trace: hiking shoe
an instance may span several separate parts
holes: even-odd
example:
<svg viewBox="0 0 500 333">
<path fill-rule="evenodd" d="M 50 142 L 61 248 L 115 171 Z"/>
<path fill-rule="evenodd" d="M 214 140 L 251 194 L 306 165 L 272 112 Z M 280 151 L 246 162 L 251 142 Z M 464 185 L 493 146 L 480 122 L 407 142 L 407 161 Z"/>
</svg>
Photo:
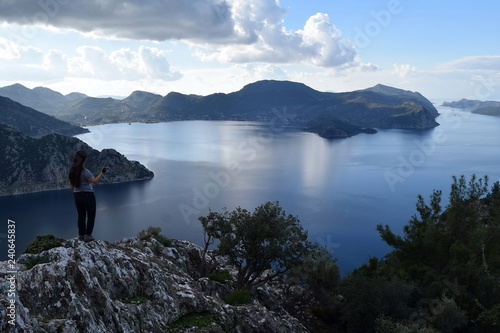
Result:
<svg viewBox="0 0 500 333">
<path fill-rule="evenodd" d="M 79 241 L 84 241 L 84 237 L 85 239 L 84 235 L 79 235 L 78 238 Z"/>
<path fill-rule="evenodd" d="M 85 235 L 84 237 L 84 241 L 86 242 L 90 242 L 95 240 L 93 236 L 91 235 Z"/>
</svg>

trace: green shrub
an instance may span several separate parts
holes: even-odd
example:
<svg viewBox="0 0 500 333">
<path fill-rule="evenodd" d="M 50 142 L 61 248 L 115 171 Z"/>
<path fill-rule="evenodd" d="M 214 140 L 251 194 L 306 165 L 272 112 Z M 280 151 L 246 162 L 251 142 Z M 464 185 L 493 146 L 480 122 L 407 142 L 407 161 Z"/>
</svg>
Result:
<svg viewBox="0 0 500 333">
<path fill-rule="evenodd" d="M 416 324 L 410 324 L 404 325 L 400 323 L 395 322 L 392 318 L 381 315 L 376 320 L 376 327 L 375 329 L 376 333 L 439 333 L 439 331 L 424 325 Z"/>
<path fill-rule="evenodd" d="M 148 229 L 143 230 L 138 233 L 138 238 L 141 240 L 147 240 L 151 238 L 151 237 L 155 237 L 158 236 L 161 231 L 161 229 L 162 228 L 158 227 L 149 226 Z"/>
<path fill-rule="evenodd" d="M 487 325 L 500 325 L 500 304 L 495 304 L 492 308 L 481 313 L 478 318 L 481 323 Z"/>
<path fill-rule="evenodd" d="M 228 281 L 232 281 L 234 279 L 229 271 L 229 270 L 226 269 L 222 271 L 209 274 L 208 277 L 209 279 L 220 283 L 224 283 Z"/>
<path fill-rule="evenodd" d="M 30 243 L 27 246 L 23 253 L 37 254 L 50 249 L 53 248 L 62 246 L 63 239 L 57 238 L 52 234 L 47 235 L 38 236 Z"/>
<path fill-rule="evenodd" d="M 418 293 L 417 286 L 400 279 L 394 278 L 390 279 L 379 276 L 372 278 L 356 274 L 351 274 L 344 278 L 339 286 L 338 291 L 345 299 L 340 306 L 340 311 L 341 319 L 350 331 L 357 332 L 374 332 L 375 322 L 380 315 L 384 315 L 392 318 L 396 320 L 403 320 L 409 318 L 412 311 L 411 305 L 415 300 Z"/>
<path fill-rule="evenodd" d="M 236 289 L 232 292 L 221 296 L 222 300 L 227 304 L 231 305 L 250 304 L 251 302 L 251 298 L 248 290 L 246 289 Z"/>
<path fill-rule="evenodd" d="M 142 294 L 130 299 L 124 300 L 125 303 L 129 303 L 142 304 L 146 303 L 151 300 L 152 300 L 152 297 L 149 296 L 144 294 Z"/>
<path fill-rule="evenodd" d="M 465 312 L 458 307 L 454 300 L 449 298 L 443 297 L 441 301 L 434 311 L 437 313 L 433 316 L 432 321 L 433 326 L 437 328 L 441 332 L 447 333 L 448 332 L 453 332 L 458 329 L 467 324 L 468 319 Z"/>
<path fill-rule="evenodd" d="M 51 261 L 49 259 L 47 256 L 41 255 L 33 255 L 35 256 L 31 256 L 23 262 L 28 270 L 39 264 L 47 263 Z"/>
<path fill-rule="evenodd" d="M 213 324 L 215 321 L 214 315 L 209 312 L 201 312 L 199 313 L 191 313 L 187 314 L 180 318 L 176 321 L 170 324 L 170 329 L 182 329 L 184 330 L 188 328 L 195 327 L 200 328 L 207 327 Z"/>
<path fill-rule="evenodd" d="M 160 234 L 156 236 L 155 239 L 161 243 L 164 247 L 172 247 L 174 246 L 171 240 L 169 239 L 163 235 Z"/>
<path fill-rule="evenodd" d="M 146 229 L 139 232 L 137 237 L 141 240 L 147 240 L 153 238 L 160 242 L 163 246 L 168 247 L 173 247 L 173 245 L 172 241 L 165 236 L 160 234 L 161 230 L 161 228 L 159 227 L 155 227 L 151 226 Z"/>
</svg>

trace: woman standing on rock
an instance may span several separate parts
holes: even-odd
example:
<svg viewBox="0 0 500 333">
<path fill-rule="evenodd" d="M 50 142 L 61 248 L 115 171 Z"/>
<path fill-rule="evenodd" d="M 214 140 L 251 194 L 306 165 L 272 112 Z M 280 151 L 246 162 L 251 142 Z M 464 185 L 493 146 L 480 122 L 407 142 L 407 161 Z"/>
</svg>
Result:
<svg viewBox="0 0 500 333">
<path fill-rule="evenodd" d="M 73 162 L 69 171 L 69 181 L 71 189 L 73 192 L 75 203 L 78 214 L 78 239 L 86 242 L 93 241 L 92 233 L 94 226 L 96 211 L 96 201 L 93 189 L 92 184 L 98 184 L 101 180 L 103 176 L 110 168 L 105 166 L 97 177 L 94 177 L 90 171 L 84 167 L 87 159 L 87 153 L 83 150 L 79 150 L 74 154 Z"/>
</svg>

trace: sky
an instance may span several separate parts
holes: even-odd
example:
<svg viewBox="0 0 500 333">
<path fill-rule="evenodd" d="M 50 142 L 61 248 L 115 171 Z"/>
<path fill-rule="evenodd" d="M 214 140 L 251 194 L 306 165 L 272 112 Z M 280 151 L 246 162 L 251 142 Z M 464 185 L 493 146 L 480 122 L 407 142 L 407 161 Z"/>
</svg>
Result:
<svg viewBox="0 0 500 333">
<path fill-rule="evenodd" d="M 125 97 L 138 90 L 165 95 L 172 91 L 203 95 L 233 92 L 252 82 L 267 79 L 301 82 L 319 91 L 343 92 L 368 88 L 379 83 L 402 89 L 420 92 L 433 102 L 465 99 L 500 100 L 500 1 L 492 0 L 185 0 L 0 0 L 0 87 L 20 83 L 29 88 L 47 87 L 65 94 L 78 92 L 97 97 L 106 96 Z"/>
</svg>

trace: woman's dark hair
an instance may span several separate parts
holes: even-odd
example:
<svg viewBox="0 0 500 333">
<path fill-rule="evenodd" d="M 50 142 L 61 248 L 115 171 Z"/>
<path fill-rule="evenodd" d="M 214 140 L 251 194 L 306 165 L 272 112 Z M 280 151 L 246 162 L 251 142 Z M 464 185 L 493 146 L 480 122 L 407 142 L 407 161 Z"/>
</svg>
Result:
<svg viewBox="0 0 500 333">
<path fill-rule="evenodd" d="M 72 164 L 69 171 L 69 180 L 72 186 L 76 188 L 80 187 L 81 183 L 81 174 L 83 170 L 83 165 L 87 158 L 87 153 L 83 150 L 79 150 L 75 153 Z"/>
</svg>

